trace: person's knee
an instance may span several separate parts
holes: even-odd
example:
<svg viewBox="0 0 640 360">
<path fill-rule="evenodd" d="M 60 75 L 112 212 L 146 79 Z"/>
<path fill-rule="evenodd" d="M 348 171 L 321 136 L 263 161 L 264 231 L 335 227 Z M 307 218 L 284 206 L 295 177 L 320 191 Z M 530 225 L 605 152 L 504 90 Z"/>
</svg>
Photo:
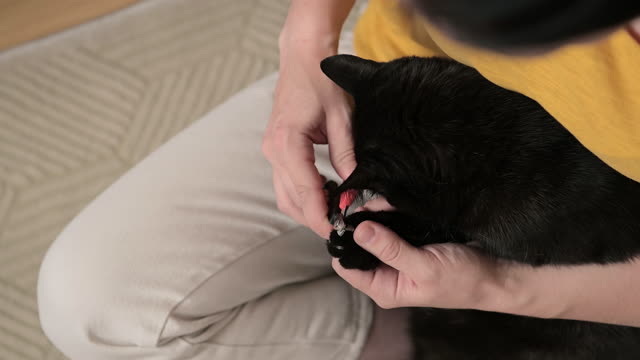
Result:
<svg viewBox="0 0 640 360">
<path fill-rule="evenodd" d="M 126 269 L 131 267 L 124 264 L 124 256 L 119 255 L 114 251 L 110 254 L 108 249 L 86 246 L 92 241 L 85 241 L 76 234 L 67 233 L 60 236 L 49 250 L 41 266 L 38 284 L 38 303 L 40 319 L 43 330 L 54 345 L 72 359 L 119 359 L 118 354 L 127 347 L 152 346 L 156 340 L 153 335 L 154 326 L 140 322 L 140 315 L 135 313 L 143 311 L 129 289 L 134 288 L 133 280 L 128 277 Z"/>
</svg>

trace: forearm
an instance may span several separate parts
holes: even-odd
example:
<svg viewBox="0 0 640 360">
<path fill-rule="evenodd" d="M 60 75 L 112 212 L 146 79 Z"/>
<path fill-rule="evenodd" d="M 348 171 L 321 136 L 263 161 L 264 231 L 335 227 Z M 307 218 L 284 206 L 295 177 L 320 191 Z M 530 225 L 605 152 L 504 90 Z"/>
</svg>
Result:
<svg viewBox="0 0 640 360">
<path fill-rule="evenodd" d="M 487 303 L 486 310 L 512 313 L 521 315 L 548 318 L 558 318 L 599 322 L 640 327 L 640 265 L 640 261 L 636 260 L 632 262 L 602 265 L 552 266 L 533 267 L 516 264 L 503 265 L 497 290 Z"/>
<path fill-rule="evenodd" d="M 335 53 L 337 49 L 340 33 L 342 26 L 354 4 L 355 0 L 292 0 L 288 13 L 287 18 L 279 39 L 280 50 L 282 51 L 294 46 L 312 47 L 322 49 L 330 49 Z"/>
</svg>

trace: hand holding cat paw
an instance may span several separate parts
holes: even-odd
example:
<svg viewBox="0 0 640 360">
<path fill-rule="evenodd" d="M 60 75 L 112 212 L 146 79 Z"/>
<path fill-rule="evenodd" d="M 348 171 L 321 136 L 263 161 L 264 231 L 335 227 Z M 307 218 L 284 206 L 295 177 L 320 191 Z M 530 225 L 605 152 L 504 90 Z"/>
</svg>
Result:
<svg viewBox="0 0 640 360">
<path fill-rule="evenodd" d="M 484 255 L 480 251 L 464 245 L 450 243 L 429 245 L 422 248 L 414 247 L 380 224 L 368 221 L 359 225 L 353 234 L 357 244 L 381 260 L 383 264 L 372 271 L 349 270 L 342 267 L 337 259 L 333 260 L 332 266 L 338 274 L 353 286 L 368 295 L 382 308 L 408 307 L 412 306 L 446 308 L 465 308 L 482 309 L 486 307 L 486 302 L 492 300 L 495 294 L 500 289 L 499 272 L 500 264 Z"/>
<path fill-rule="evenodd" d="M 327 209 L 325 196 L 322 189 L 324 181 L 315 165 L 314 144 L 328 144 L 331 162 L 340 177 L 345 178 L 349 175 L 355 166 L 351 128 L 351 101 L 347 95 L 321 72 L 319 64 L 321 60 L 327 56 L 335 54 L 336 49 L 295 46 L 291 48 L 281 48 L 280 67 L 280 77 L 275 90 L 273 109 L 263 140 L 262 151 L 266 158 L 272 165 L 274 186 L 278 208 L 299 223 L 307 226 L 324 238 L 328 237 L 331 227 L 326 218 Z"/>
</svg>

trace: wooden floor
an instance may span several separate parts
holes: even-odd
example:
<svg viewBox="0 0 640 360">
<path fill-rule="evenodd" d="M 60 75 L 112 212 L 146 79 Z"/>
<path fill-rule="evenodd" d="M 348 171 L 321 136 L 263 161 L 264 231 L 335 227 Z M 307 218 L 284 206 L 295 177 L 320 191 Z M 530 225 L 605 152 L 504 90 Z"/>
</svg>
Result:
<svg viewBox="0 0 640 360">
<path fill-rule="evenodd" d="M 0 0 L 0 51 L 34 39 L 40 38 L 107 14 L 132 4 L 140 0 Z"/>
</svg>

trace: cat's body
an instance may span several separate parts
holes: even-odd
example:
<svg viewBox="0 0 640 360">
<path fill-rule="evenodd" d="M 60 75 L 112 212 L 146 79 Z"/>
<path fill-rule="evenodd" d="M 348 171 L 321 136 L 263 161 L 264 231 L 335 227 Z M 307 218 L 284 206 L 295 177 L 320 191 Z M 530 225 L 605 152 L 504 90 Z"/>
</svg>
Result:
<svg viewBox="0 0 640 360">
<path fill-rule="evenodd" d="M 347 217 L 345 222 L 354 226 L 365 220 L 374 220 L 389 227 L 415 246 L 443 242 L 475 242 L 491 255 L 533 265 L 623 262 L 640 253 L 640 185 L 613 170 L 586 149 L 535 101 L 492 84 L 474 70 L 451 60 L 408 58 L 382 64 L 347 56 L 336 56 L 322 62 L 323 71 L 338 84 L 353 95 L 356 105 L 353 117 L 354 148 L 358 167 L 336 191 L 369 189 L 384 196 L 395 209 L 391 212 L 360 212 Z M 578 321 L 541 319 L 467 310 L 415 309 L 412 318 L 412 331 L 416 348 L 416 359 L 515 360 L 640 359 L 640 329 Z M 331 254 L 339 258 L 344 266 L 367 269 L 377 266 L 378 260 L 354 244 L 350 231 L 340 236 L 334 231 L 328 244 Z"/>
</svg>

